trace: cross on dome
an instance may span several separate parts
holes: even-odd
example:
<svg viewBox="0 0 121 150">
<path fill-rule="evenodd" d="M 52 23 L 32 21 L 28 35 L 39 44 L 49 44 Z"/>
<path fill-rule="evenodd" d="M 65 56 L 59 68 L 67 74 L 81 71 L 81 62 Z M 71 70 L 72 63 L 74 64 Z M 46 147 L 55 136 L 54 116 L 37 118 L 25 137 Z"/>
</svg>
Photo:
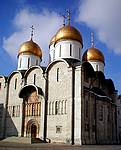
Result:
<svg viewBox="0 0 121 150">
<path fill-rule="evenodd" d="M 95 33 L 91 32 L 91 46 L 94 47 L 94 34 Z"/>
<path fill-rule="evenodd" d="M 70 25 L 70 17 L 71 13 L 69 9 L 67 11 L 67 15 L 68 25 Z"/>
<path fill-rule="evenodd" d="M 68 18 L 64 15 L 62 15 L 63 19 L 63 26 L 65 26 L 66 22 L 66 18 Z"/>
<path fill-rule="evenodd" d="M 33 33 L 35 29 L 33 26 L 33 25 L 29 28 L 31 28 L 31 41 L 33 38 Z"/>
</svg>

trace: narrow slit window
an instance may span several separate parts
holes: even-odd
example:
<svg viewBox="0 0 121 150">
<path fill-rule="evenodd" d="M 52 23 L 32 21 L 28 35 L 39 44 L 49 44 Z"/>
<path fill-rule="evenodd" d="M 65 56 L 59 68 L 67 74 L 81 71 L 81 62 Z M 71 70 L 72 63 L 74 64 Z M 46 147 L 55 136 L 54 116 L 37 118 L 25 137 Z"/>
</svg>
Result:
<svg viewBox="0 0 121 150">
<path fill-rule="evenodd" d="M 96 65 L 96 71 L 98 71 L 98 65 Z"/>
<path fill-rule="evenodd" d="M 57 83 L 59 80 L 59 68 L 57 68 Z"/>
<path fill-rule="evenodd" d="M 14 87 L 16 91 L 17 85 L 17 77 L 15 80 L 15 84 Z"/>
<path fill-rule="evenodd" d="M 28 58 L 28 69 L 30 66 L 30 58 Z"/>
<path fill-rule="evenodd" d="M 13 109 L 12 116 L 15 117 L 15 106 L 13 106 Z"/>
<path fill-rule="evenodd" d="M 58 101 L 56 101 L 55 104 L 55 115 L 59 114 L 58 113 Z"/>
<path fill-rule="evenodd" d="M 72 44 L 70 44 L 70 56 L 72 56 Z"/>
<path fill-rule="evenodd" d="M 36 65 L 38 65 L 38 60 L 36 60 Z"/>
<path fill-rule="evenodd" d="M 55 58 L 55 50 L 53 50 L 53 61 Z"/>
<path fill-rule="evenodd" d="M 20 64 L 19 68 L 21 68 L 22 58 L 20 58 Z"/>
<path fill-rule="evenodd" d="M 61 56 L 61 46 L 60 44 L 59 56 L 60 58 Z"/>
<path fill-rule="evenodd" d="M 81 52 L 79 47 L 79 59 L 81 58 L 80 55 L 81 56 L 80 52 Z"/>
<path fill-rule="evenodd" d="M 36 74 L 34 74 L 34 86 L 36 83 Z"/>
<path fill-rule="evenodd" d="M 89 114 L 88 109 L 88 101 L 86 101 L 85 107 L 86 111 L 85 109 L 86 118 L 88 118 L 88 112 Z"/>
</svg>

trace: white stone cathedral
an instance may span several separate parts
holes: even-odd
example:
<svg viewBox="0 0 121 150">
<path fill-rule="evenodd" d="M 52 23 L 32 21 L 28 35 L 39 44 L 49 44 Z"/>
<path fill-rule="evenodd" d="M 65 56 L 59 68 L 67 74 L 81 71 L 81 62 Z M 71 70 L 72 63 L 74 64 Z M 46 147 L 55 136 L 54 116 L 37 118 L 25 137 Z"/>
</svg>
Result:
<svg viewBox="0 0 121 150">
<path fill-rule="evenodd" d="M 42 51 L 38 45 L 34 42 L 32 38 L 28 41 L 22 44 L 18 52 L 18 65 L 17 70 L 13 71 L 8 77 L 0 76 L 0 137 L 1 139 L 13 136 L 31 138 L 38 138 L 44 141 L 52 143 L 54 142 L 61 143 L 80 144 L 78 145 L 87 144 L 107 144 L 116 143 L 117 139 L 116 130 L 116 98 L 117 94 L 112 79 L 106 79 L 104 72 L 105 60 L 101 51 L 95 47 L 92 40 L 92 46 L 86 50 L 82 57 L 81 53 L 83 46 L 82 35 L 76 28 L 70 25 L 70 19 L 67 24 L 60 28 L 50 41 L 49 49 L 50 59 L 49 65 L 43 68 L 40 64 L 42 60 Z"/>
</svg>

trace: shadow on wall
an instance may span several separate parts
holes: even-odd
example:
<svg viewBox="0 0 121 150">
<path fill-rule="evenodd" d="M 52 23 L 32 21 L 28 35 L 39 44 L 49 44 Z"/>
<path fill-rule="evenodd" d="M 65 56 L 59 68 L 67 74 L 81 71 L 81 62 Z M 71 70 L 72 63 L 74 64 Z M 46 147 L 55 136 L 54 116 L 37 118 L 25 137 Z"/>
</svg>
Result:
<svg viewBox="0 0 121 150">
<path fill-rule="evenodd" d="M 8 107 L 9 111 L 9 113 L 7 109 L 6 116 L 6 121 L 5 118 L 5 111 L 6 111 L 4 107 L 4 104 L 0 104 L 0 139 L 3 139 L 4 137 L 17 136 L 18 136 L 18 132 L 14 122 L 12 121 L 18 119 L 19 121 L 19 116 L 20 116 L 19 112 L 20 110 L 18 105 L 17 108 L 15 106 L 10 106 Z M 17 109 L 18 109 L 18 114 L 16 114 Z"/>
</svg>

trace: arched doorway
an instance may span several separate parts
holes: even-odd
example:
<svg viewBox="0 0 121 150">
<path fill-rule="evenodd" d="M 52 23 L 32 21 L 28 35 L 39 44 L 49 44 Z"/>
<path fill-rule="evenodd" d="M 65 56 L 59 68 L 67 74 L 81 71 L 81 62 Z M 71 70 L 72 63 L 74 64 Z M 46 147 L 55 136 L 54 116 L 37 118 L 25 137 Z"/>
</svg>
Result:
<svg viewBox="0 0 121 150">
<path fill-rule="evenodd" d="M 37 126 L 34 124 L 32 124 L 31 127 L 31 138 L 36 138 L 37 136 Z"/>
<path fill-rule="evenodd" d="M 26 126 L 26 137 L 37 138 L 38 138 L 39 134 L 39 125 L 37 121 L 38 120 L 32 119 L 30 120 L 29 120 Z"/>
</svg>

